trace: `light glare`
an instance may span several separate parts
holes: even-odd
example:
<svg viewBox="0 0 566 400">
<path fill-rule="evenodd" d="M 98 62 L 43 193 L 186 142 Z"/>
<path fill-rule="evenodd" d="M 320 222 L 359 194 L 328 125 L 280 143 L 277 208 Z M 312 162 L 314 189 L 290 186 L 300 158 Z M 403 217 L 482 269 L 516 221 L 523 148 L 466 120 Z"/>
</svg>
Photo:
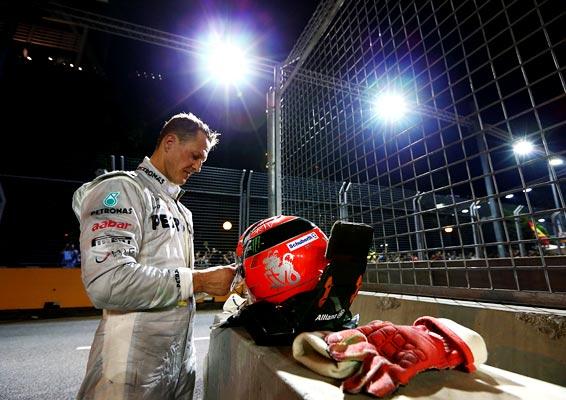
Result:
<svg viewBox="0 0 566 400">
<path fill-rule="evenodd" d="M 513 150 L 516 154 L 521 155 L 527 155 L 531 153 L 534 149 L 534 147 L 532 143 L 526 140 L 523 139 L 518 141 L 513 145 Z"/>
<path fill-rule="evenodd" d="M 556 157 L 554 157 L 549 160 L 549 164 L 552 166 L 558 166 L 563 164 L 564 162 L 562 158 Z"/>
<path fill-rule="evenodd" d="M 407 110 L 407 105 L 405 100 L 400 94 L 391 92 L 380 94 L 377 98 L 374 105 L 376 115 L 382 120 L 389 122 L 394 122 L 400 120 L 406 114 Z"/>
<path fill-rule="evenodd" d="M 240 48 L 231 42 L 225 41 L 219 39 L 212 43 L 210 53 L 208 54 L 207 61 L 208 70 L 216 81 L 226 84 L 237 84 L 245 80 L 245 76 L 248 71 L 248 65 L 246 56 Z"/>
</svg>

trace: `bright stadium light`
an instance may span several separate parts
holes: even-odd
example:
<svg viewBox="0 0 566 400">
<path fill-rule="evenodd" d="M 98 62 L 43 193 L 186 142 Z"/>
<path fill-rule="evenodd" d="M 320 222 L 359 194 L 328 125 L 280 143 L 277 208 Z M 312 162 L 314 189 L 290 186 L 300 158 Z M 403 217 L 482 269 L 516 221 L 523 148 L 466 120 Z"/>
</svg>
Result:
<svg viewBox="0 0 566 400">
<path fill-rule="evenodd" d="M 215 38 L 209 46 L 209 50 L 206 56 L 206 72 L 215 81 L 228 85 L 237 85 L 245 80 L 246 76 L 249 71 L 248 58 L 244 51 L 234 43 L 228 40 L 221 38 Z"/>
<path fill-rule="evenodd" d="M 563 164 L 564 162 L 564 160 L 562 158 L 558 157 L 553 157 L 549 160 L 549 164 L 552 166 L 559 166 Z"/>
<path fill-rule="evenodd" d="M 378 117 L 380 119 L 387 122 L 394 122 L 399 120 L 404 117 L 408 109 L 406 101 L 399 93 L 391 92 L 387 92 L 379 95 L 376 99 L 374 105 L 374 111 Z"/>
<path fill-rule="evenodd" d="M 531 153 L 534 149 L 534 147 L 532 143 L 524 139 L 523 139 L 516 141 L 513 147 L 513 151 L 518 155 L 527 155 Z"/>
</svg>

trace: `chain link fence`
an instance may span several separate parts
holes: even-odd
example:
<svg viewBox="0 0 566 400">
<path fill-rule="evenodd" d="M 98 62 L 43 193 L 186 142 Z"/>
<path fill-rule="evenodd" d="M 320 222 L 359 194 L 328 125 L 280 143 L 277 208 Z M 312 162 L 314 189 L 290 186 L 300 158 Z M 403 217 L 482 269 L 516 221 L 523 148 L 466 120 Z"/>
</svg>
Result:
<svg viewBox="0 0 566 400">
<path fill-rule="evenodd" d="M 311 220 L 328 232 L 333 221 L 341 219 L 373 225 L 375 232 L 365 283 L 366 289 L 393 292 L 561 307 L 566 303 L 566 221 L 565 217 L 566 83 L 564 78 L 566 3 L 552 0 L 402 0 L 323 0 L 285 62 L 280 67 L 282 213 L 300 215 Z M 398 121 L 384 120 L 378 116 L 388 104 L 379 104 L 379 97 L 393 91 L 405 99 L 406 114 Z"/>
</svg>

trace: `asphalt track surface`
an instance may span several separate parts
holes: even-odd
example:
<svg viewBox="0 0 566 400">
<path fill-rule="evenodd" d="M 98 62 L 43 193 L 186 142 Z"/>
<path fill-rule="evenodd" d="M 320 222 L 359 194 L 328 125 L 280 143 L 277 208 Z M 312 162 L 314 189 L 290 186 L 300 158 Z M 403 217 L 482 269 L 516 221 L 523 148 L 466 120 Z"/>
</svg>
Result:
<svg viewBox="0 0 566 400">
<path fill-rule="evenodd" d="M 58 400 L 75 399 L 85 371 L 90 345 L 99 321 L 99 316 L 76 318 L 60 318 L 13 322 L 0 322 L 0 399 L 19 400 Z M 197 310 L 194 332 L 197 354 L 197 378 L 194 400 L 202 400 L 202 371 L 204 359 L 208 350 L 210 329 L 215 315 L 221 311 L 216 309 L 208 310 Z"/>
</svg>

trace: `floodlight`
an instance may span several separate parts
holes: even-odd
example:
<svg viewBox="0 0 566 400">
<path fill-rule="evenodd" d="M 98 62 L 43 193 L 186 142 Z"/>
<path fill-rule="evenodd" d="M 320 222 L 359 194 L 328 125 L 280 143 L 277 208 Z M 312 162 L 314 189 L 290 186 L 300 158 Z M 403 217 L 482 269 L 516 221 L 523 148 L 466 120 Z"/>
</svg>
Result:
<svg viewBox="0 0 566 400">
<path fill-rule="evenodd" d="M 549 160 L 549 164 L 552 166 L 558 166 L 563 164 L 564 162 L 564 160 L 562 158 L 558 157 L 553 157 Z"/>
<path fill-rule="evenodd" d="M 516 141 L 513 146 L 513 150 L 516 154 L 521 155 L 527 155 L 531 153 L 534 149 L 534 147 L 532 143 L 524 139 L 523 139 Z"/>
<path fill-rule="evenodd" d="M 379 95 L 376 99 L 374 105 L 374 111 L 378 118 L 387 122 L 392 122 L 399 121 L 405 115 L 408 110 L 406 101 L 399 93 L 391 92 L 386 92 Z"/>
<path fill-rule="evenodd" d="M 207 73 L 210 74 L 211 78 L 217 81 L 228 85 L 232 84 L 236 85 L 241 82 L 244 81 L 249 68 L 248 67 L 247 57 L 244 51 L 235 44 L 230 41 L 218 38 L 210 44 L 206 59 Z"/>
</svg>

